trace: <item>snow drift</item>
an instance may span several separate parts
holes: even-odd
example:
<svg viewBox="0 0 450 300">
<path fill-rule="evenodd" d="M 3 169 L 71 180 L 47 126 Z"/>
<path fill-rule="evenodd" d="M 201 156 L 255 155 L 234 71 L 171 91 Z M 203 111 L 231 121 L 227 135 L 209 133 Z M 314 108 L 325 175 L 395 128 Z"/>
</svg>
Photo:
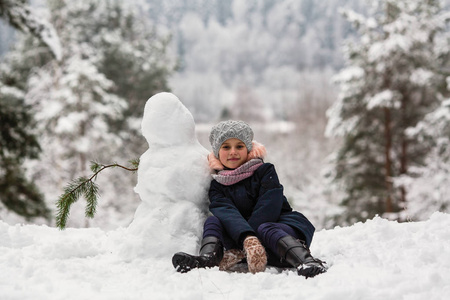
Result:
<svg viewBox="0 0 450 300">
<path fill-rule="evenodd" d="M 312 246 L 313 254 L 327 261 L 331 268 L 326 273 L 308 280 L 298 276 L 293 270 L 280 271 L 270 268 L 265 273 L 249 274 L 220 272 L 218 268 L 194 270 L 186 274 L 176 273 L 169 259 L 153 257 L 143 249 L 142 253 L 124 260 L 123 251 L 127 248 L 135 248 L 142 241 L 127 238 L 128 233 L 126 229 L 105 232 L 98 229 L 68 229 L 64 231 L 44 226 L 29 225 L 25 226 L 19 225 L 11 226 L 0 221 L 0 300 L 71 299 L 134 299 L 326 299 L 446 299 L 450 292 L 450 215 L 436 212 L 428 221 L 413 223 L 398 223 L 379 218 L 347 227 L 321 231 L 316 234 Z"/>
</svg>

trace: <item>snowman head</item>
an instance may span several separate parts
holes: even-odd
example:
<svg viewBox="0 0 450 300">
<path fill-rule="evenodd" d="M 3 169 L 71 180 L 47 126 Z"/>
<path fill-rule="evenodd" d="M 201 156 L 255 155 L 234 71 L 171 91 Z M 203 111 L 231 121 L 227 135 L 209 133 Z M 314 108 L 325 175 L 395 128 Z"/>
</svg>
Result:
<svg viewBox="0 0 450 300">
<path fill-rule="evenodd" d="M 195 123 L 191 113 L 188 110 L 174 94 L 165 92 L 163 93 L 159 93 L 151 97 L 146 103 L 142 123 L 142 133 L 150 145 L 166 146 L 179 145 L 187 143 L 192 143 L 196 140 L 195 133 Z"/>
</svg>

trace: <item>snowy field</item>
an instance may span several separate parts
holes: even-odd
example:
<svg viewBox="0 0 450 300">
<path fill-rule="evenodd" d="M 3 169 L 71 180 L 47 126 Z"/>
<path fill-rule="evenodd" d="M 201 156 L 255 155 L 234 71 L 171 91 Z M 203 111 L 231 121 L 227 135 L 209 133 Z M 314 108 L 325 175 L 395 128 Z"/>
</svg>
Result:
<svg viewBox="0 0 450 300">
<path fill-rule="evenodd" d="M 145 109 L 141 130 L 150 148 L 141 156 L 136 191 L 142 201 L 136 211 L 133 221 L 128 227 L 105 231 L 96 228 L 59 230 L 51 227 L 34 225 L 10 225 L 0 221 L 0 300 L 54 300 L 89 299 L 93 300 L 156 299 L 333 299 L 427 299 L 448 299 L 450 292 L 450 214 L 434 213 L 426 222 L 398 223 L 379 218 L 348 227 L 316 232 L 311 249 L 314 256 L 326 261 L 330 267 L 329 272 L 310 279 L 301 278 L 292 270 L 278 270 L 272 267 L 259 274 L 221 272 L 218 268 L 194 270 L 186 274 L 177 273 L 171 263 L 171 257 L 176 251 L 197 252 L 202 224 L 206 214 L 207 190 L 211 179 L 206 158 L 208 151 L 200 145 L 195 135 L 195 125 L 191 114 L 173 94 L 161 93 L 150 98 Z"/>
<path fill-rule="evenodd" d="M 140 241 L 129 236 L 126 229 L 106 232 L 96 229 L 70 229 L 63 231 L 43 226 L 11 226 L 0 222 L 0 300 L 55 299 L 251 299 L 421 299 L 448 299 L 450 292 L 450 214 L 435 213 L 427 222 L 398 223 L 378 218 L 349 227 L 320 231 L 314 237 L 312 253 L 326 261 L 331 266 L 327 273 L 308 280 L 298 276 L 291 269 L 278 273 L 274 268 L 258 274 L 220 272 L 218 268 L 195 270 L 185 274 L 176 273 L 171 264 L 170 257 L 154 258 L 151 254 L 141 255 L 126 250 L 135 248 Z"/>
</svg>

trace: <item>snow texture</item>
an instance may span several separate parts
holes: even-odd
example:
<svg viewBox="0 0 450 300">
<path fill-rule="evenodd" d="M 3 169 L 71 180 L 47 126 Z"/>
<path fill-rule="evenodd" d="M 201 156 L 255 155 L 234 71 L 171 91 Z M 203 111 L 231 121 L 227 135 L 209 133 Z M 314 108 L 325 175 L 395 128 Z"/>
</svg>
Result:
<svg viewBox="0 0 450 300">
<path fill-rule="evenodd" d="M 312 253 L 326 261 L 330 267 L 328 272 L 312 279 L 305 280 L 292 270 L 278 271 L 270 267 L 264 273 L 250 274 L 220 272 L 218 268 L 194 270 L 185 274 L 176 273 L 169 258 L 158 258 L 151 253 L 158 241 L 149 241 L 143 244 L 143 237 L 132 236 L 127 228 L 106 232 L 96 229 L 69 229 L 62 231 L 44 226 L 29 225 L 25 226 L 17 225 L 11 226 L 0 221 L 0 299 L 6 300 L 19 299 L 23 300 L 32 299 L 94 299 L 98 300 L 131 299 L 307 299 L 447 299 L 450 288 L 450 215 L 436 212 L 428 221 L 402 224 L 379 218 L 347 227 L 317 232 L 312 245 Z M 172 252 L 172 248 L 161 243 L 159 252 Z M 147 226 L 158 223 L 149 216 Z M 137 246 L 144 247 L 140 253 L 132 252 Z M 160 236 L 167 232 L 162 230 Z"/>
<path fill-rule="evenodd" d="M 217 269 L 197 269 L 185 274 L 177 273 L 171 263 L 171 257 L 176 251 L 197 252 L 207 200 L 206 192 L 210 179 L 206 158 L 207 150 L 199 144 L 195 135 L 195 125 L 191 114 L 173 94 L 161 93 L 150 98 L 146 105 L 142 126 L 142 131 L 150 146 L 141 158 L 136 189 L 142 201 L 136 212 L 134 220 L 129 227 L 106 231 L 97 228 L 83 229 L 68 228 L 64 232 L 52 227 L 33 225 L 9 225 L 0 221 L 0 300 L 55 299 L 134 299 L 348 299 L 445 299 L 450 292 L 450 214 L 434 213 L 427 221 L 411 223 L 398 223 L 377 217 L 366 222 L 317 232 L 312 243 L 312 254 L 326 261 L 330 267 L 329 272 L 308 280 L 298 276 L 292 269 L 282 270 L 271 268 L 259 274 L 222 272 Z"/>
</svg>

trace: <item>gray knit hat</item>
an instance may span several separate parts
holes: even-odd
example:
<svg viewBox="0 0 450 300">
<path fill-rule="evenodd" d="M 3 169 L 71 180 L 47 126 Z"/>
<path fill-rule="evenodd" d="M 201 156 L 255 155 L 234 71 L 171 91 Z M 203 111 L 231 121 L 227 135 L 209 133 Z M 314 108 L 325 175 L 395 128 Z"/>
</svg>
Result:
<svg viewBox="0 0 450 300">
<path fill-rule="evenodd" d="M 218 159 L 219 155 L 219 150 L 222 144 L 227 140 L 231 138 L 236 138 L 242 141 L 247 146 L 248 151 L 252 151 L 252 142 L 254 134 L 252 130 L 248 124 L 242 121 L 227 120 L 229 121 L 223 121 L 212 127 L 209 139 L 214 154 Z"/>
</svg>

